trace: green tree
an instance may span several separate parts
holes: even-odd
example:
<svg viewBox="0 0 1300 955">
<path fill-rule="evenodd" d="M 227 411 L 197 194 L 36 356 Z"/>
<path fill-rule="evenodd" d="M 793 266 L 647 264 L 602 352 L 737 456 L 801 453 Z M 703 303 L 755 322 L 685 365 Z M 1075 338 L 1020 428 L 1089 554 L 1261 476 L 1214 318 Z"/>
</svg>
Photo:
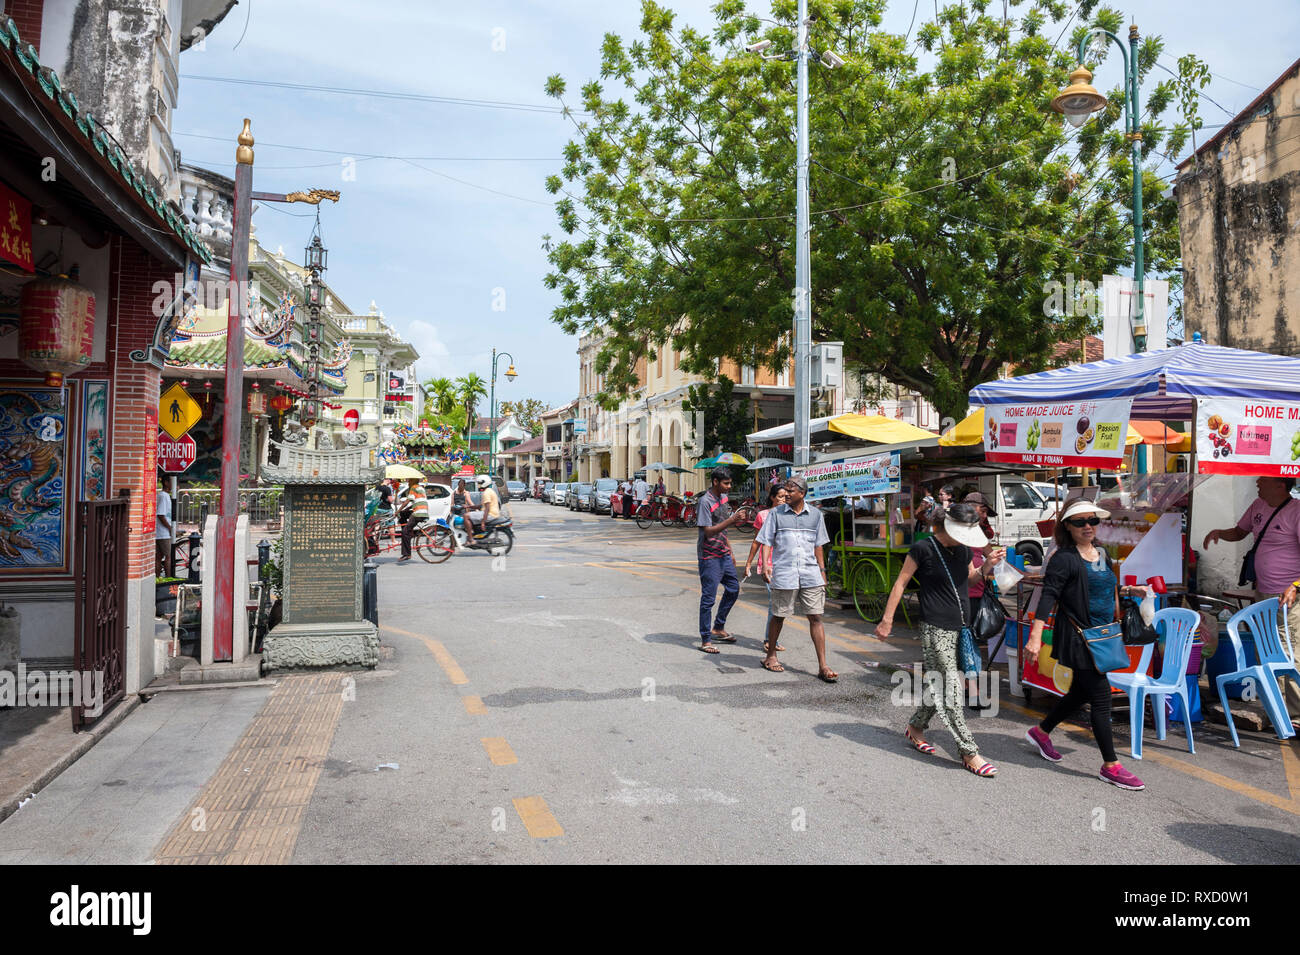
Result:
<svg viewBox="0 0 1300 955">
<path fill-rule="evenodd" d="M 700 449 L 700 457 L 710 457 L 725 451 L 744 452 L 747 434 L 752 430 L 752 422 L 746 416 L 747 402 L 742 402 L 733 396 L 734 383 L 723 374 L 715 385 L 691 385 L 683 401 L 683 410 L 687 412 L 693 438 Z"/>
<path fill-rule="evenodd" d="M 457 394 L 461 405 L 465 413 L 465 433 L 467 437 L 475 422 L 475 412 L 479 400 L 488 396 L 487 383 L 474 372 L 456 379 Z"/>
<path fill-rule="evenodd" d="M 513 415 L 520 425 L 531 434 L 535 436 L 541 432 L 540 414 L 546 410 L 548 406 L 540 400 L 532 398 L 528 398 L 515 401 L 498 401 L 498 411 L 501 416 Z"/>
<path fill-rule="evenodd" d="M 1066 84 L 1085 23 L 1121 30 L 1124 16 L 1091 0 L 993 3 L 973 0 L 941 7 L 911 40 L 878 28 L 887 0 L 811 0 L 810 46 L 836 50 L 846 63 L 836 70 L 810 66 L 813 338 L 845 341 L 844 358 L 930 397 L 944 415 L 962 416 L 970 387 L 996 376 L 1007 360 L 1029 369 L 1045 367 L 1055 343 L 1074 340 L 1097 324 L 1084 308 L 1052 308 L 1050 283 L 1094 282 L 1131 264 L 1130 169 L 1122 118 L 1121 71 L 1113 60 L 1099 76 L 1115 82 L 1108 108 L 1076 132 L 1050 109 L 1050 99 Z M 773 40 L 769 55 L 794 47 L 794 0 L 773 0 L 771 16 L 787 26 L 769 26 L 745 11 L 743 0 L 719 0 L 713 26 L 678 29 L 673 12 L 645 0 L 639 36 L 630 42 L 610 33 L 603 42 L 600 74 L 570 103 L 562 77 L 548 78 L 546 91 L 566 106 L 584 111 L 559 173 L 548 177 L 562 236 L 544 238 L 551 267 L 545 282 L 561 296 L 551 318 L 572 335 L 600 329 L 608 334 L 596 363 L 614 397 L 636 387 L 636 361 L 666 342 L 683 351 L 686 370 L 712 375 L 717 357 L 779 367 L 789 358 L 794 276 L 794 67 L 790 61 L 767 61 L 743 48 L 760 39 Z M 1175 155 L 1186 141 L 1187 125 L 1161 125 L 1178 87 L 1176 77 L 1148 89 L 1143 124 L 1147 267 L 1179 284 L 1176 206 L 1153 173 L 1160 155 Z M 1138 58 L 1143 76 L 1155 66 L 1163 41 L 1148 36 Z"/>
<path fill-rule="evenodd" d="M 425 387 L 428 397 L 425 405 L 424 416 L 429 417 L 449 414 L 459 401 L 457 385 L 452 380 L 445 377 L 440 377 L 426 382 Z"/>
</svg>

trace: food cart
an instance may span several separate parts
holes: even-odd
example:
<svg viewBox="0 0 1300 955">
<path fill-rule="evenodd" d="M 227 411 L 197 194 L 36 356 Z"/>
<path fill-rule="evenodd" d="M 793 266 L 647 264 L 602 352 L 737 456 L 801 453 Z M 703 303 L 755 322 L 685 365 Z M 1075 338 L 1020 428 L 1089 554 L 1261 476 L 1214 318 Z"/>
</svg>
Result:
<svg viewBox="0 0 1300 955">
<path fill-rule="evenodd" d="M 1113 516 L 1099 530 L 1098 540 L 1118 559 L 1120 576 L 1142 582 L 1159 575 L 1174 598 L 1188 592 L 1188 540 L 1199 474 L 1294 477 L 1300 474 L 1300 359 L 1215 346 L 1197 341 L 1170 348 L 986 383 L 970 391 L 971 402 L 985 409 L 984 447 L 987 459 L 1038 469 L 1082 467 L 1112 469 L 1121 465 L 1131 420 L 1161 422 L 1195 430 L 1188 475 L 1142 475 L 1099 501 Z M 1057 695 L 1067 691 L 1072 674 L 1053 660 L 1047 634 L 1038 666 L 1012 666 L 1012 691 L 1036 687 Z M 1022 581 L 1009 634 L 1021 646 L 1034 614 L 1042 575 L 1029 574 Z M 1191 602 L 1198 606 L 1203 595 L 1193 593 Z"/>
</svg>

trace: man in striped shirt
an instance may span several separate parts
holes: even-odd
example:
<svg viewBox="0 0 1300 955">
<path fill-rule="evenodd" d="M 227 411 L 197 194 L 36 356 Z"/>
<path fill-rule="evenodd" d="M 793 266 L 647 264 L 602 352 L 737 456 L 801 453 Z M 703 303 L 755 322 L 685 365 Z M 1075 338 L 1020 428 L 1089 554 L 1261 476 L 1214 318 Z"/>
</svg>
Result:
<svg viewBox="0 0 1300 955">
<path fill-rule="evenodd" d="M 726 531 L 744 516 L 746 508 L 732 513 L 727 497 L 732 481 L 731 473 L 725 466 L 711 471 L 711 488 L 698 499 L 697 514 L 698 537 L 697 554 L 702 591 L 699 614 L 701 650 L 706 653 L 719 653 L 713 642 L 736 643 L 737 639 L 725 630 L 726 619 L 740 592 L 740 583 Z M 715 619 L 712 613 L 719 583 L 723 586 L 723 596 Z"/>
<path fill-rule="evenodd" d="M 401 536 L 401 555 L 398 562 L 411 560 L 412 537 L 416 528 L 427 520 L 428 516 L 427 496 L 420 479 L 411 477 L 408 482 L 408 488 L 405 499 L 406 503 L 403 514 L 404 520 Z"/>
</svg>

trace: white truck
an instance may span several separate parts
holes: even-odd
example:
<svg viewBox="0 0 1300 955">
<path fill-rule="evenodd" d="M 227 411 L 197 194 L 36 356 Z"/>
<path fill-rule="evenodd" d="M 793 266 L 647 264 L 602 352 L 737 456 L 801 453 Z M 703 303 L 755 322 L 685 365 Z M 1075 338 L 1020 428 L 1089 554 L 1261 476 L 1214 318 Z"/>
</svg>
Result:
<svg viewBox="0 0 1300 955">
<path fill-rule="evenodd" d="M 989 518 L 998 540 L 1012 552 L 1025 557 L 1027 563 L 1041 566 L 1050 540 L 1039 532 L 1038 521 L 1055 517 L 1056 505 L 1048 500 L 1026 479 L 1012 475 L 981 475 L 976 481 L 980 490 L 998 512 Z M 953 481 L 960 487 L 963 482 Z"/>
</svg>

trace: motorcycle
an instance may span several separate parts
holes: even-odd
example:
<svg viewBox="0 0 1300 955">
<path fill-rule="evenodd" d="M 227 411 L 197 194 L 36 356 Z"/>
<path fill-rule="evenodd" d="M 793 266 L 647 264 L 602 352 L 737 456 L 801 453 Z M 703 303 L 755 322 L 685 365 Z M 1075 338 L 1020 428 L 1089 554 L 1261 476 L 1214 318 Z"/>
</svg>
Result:
<svg viewBox="0 0 1300 955">
<path fill-rule="evenodd" d="M 488 521 L 485 534 L 471 538 L 464 524 L 463 513 L 464 505 L 453 505 L 451 521 L 441 518 L 437 519 L 438 528 L 434 533 L 434 540 L 441 546 L 449 547 L 457 551 L 468 549 L 478 549 L 483 550 L 493 557 L 507 555 L 512 548 L 514 540 L 512 519 L 503 517 Z"/>
</svg>

